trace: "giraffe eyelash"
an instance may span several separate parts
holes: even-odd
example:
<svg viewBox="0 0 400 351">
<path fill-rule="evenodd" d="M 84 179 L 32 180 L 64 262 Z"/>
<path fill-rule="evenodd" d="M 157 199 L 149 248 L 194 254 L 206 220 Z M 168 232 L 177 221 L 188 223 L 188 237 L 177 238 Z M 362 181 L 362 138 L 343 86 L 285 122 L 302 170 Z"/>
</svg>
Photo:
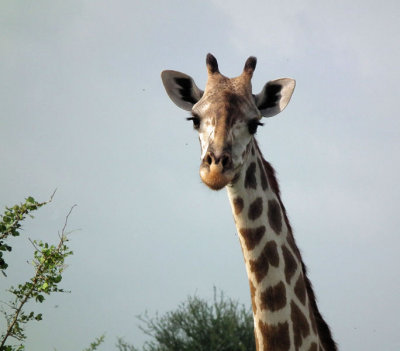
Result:
<svg viewBox="0 0 400 351">
<path fill-rule="evenodd" d="M 263 126 L 264 124 L 265 123 L 261 123 L 258 118 L 257 119 L 253 119 L 248 122 L 248 127 L 249 133 L 253 135 L 254 134 L 256 133 L 258 126 Z"/>
<path fill-rule="evenodd" d="M 186 118 L 186 120 L 194 122 L 193 123 L 193 128 L 197 130 L 200 126 L 200 117 L 194 114 L 190 117 Z"/>
</svg>

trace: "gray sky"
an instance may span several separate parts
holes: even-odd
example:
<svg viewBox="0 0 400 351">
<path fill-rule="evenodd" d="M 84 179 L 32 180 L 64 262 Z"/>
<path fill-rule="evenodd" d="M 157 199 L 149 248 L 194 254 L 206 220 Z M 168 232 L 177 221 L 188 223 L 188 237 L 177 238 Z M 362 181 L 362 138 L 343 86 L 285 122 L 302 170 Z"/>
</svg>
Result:
<svg viewBox="0 0 400 351">
<path fill-rule="evenodd" d="M 399 187 L 400 122 L 398 116 L 400 63 L 400 3 L 396 1 L 229 1 L 86 1 L 5 1 L 0 2 L 0 149 L 2 170 L 0 174 L 0 206 L 11 205 L 30 195 L 45 201 L 57 187 L 56 199 L 24 226 L 30 238 L 55 241 L 70 206 L 78 204 L 70 219 L 69 229 L 81 229 L 70 236 L 73 253 L 62 284 L 73 293 L 51 297 L 43 307 L 45 320 L 29 327 L 27 350 L 81 350 L 104 331 L 108 334 L 104 350 L 112 350 L 117 335 L 139 346 L 145 340 L 135 316 L 147 310 L 150 314 L 172 310 L 190 294 L 211 298 L 213 285 L 246 304 L 250 303 L 248 285 L 241 252 L 225 190 L 214 193 L 201 184 L 198 171 L 200 153 L 197 136 L 181 111 L 169 100 L 161 84 L 160 71 L 171 68 L 191 75 L 202 88 L 206 80 L 205 57 L 208 51 L 217 57 L 222 74 L 238 76 L 248 55 L 258 56 L 258 64 L 253 80 L 253 90 L 258 93 L 266 81 L 281 77 L 294 77 L 298 84 L 288 108 L 258 131 L 258 139 L 265 156 L 277 169 L 284 201 L 324 315 L 341 349 L 398 351 L 400 277 L 398 273 L 399 219 L 398 213 Z M 9 278 L 2 280 L 1 287 L 29 277 L 30 267 L 25 263 L 32 249 L 24 238 L 19 238 L 10 261 Z"/>
</svg>

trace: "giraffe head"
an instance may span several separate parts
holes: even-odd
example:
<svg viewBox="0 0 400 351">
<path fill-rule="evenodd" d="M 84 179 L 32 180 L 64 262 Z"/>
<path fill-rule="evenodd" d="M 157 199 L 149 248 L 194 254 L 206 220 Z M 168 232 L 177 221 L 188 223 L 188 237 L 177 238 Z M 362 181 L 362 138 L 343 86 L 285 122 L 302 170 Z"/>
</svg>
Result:
<svg viewBox="0 0 400 351">
<path fill-rule="evenodd" d="M 194 129 L 198 131 L 201 147 L 201 156 L 200 175 L 203 182 L 212 189 L 218 190 L 231 183 L 240 172 L 246 158 L 258 126 L 262 125 L 261 121 L 262 117 L 271 117 L 279 113 L 287 106 L 295 86 L 295 80 L 287 78 L 279 79 L 266 83 L 261 92 L 256 95 L 252 94 L 251 80 L 256 64 L 256 57 L 249 57 L 240 76 L 231 79 L 226 77 L 219 72 L 217 61 L 213 55 L 208 54 L 206 60 L 208 75 L 208 80 L 204 91 L 198 88 L 191 77 L 183 73 L 169 70 L 163 71 L 161 75 L 164 86 L 170 98 L 178 107 L 191 112 L 192 116 L 187 119 L 193 122 Z"/>
</svg>

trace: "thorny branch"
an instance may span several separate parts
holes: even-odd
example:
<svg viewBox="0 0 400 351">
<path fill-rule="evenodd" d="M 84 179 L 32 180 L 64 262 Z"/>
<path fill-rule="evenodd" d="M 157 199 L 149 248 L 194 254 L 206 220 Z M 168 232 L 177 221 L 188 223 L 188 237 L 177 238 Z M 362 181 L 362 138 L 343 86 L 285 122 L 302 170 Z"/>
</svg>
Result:
<svg viewBox="0 0 400 351">
<path fill-rule="evenodd" d="M 35 259 L 34 264 L 36 267 L 35 274 L 31 281 L 19 286 L 19 290 L 12 289 L 9 291 L 16 295 L 16 302 L 12 307 L 15 311 L 13 316 L 8 316 L 7 321 L 8 327 L 0 345 L 0 351 L 5 350 L 5 342 L 9 337 L 13 337 L 20 341 L 25 338 L 19 326 L 19 322 L 25 323 L 30 318 L 41 319 L 41 315 L 34 317 L 33 313 L 30 314 L 27 320 L 20 320 L 21 313 L 24 306 L 30 298 L 35 297 L 37 301 L 42 302 L 45 298 L 38 293 L 43 292 L 48 294 L 51 292 L 63 291 L 62 289 L 58 289 L 57 285 L 61 280 L 61 273 L 63 269 L 64 258 L 72 253 L 65 244 L 68 240 L 65 231 L 68 223 L 69 217 L 76 205 L 73 205 L 67 215 L 60 235 L 59 232 L 59 242 L 56 248 L 51 251 L 52 247 L 48 248 L 48 244 L 38 243 L 31 241 L 35 248 Z M 45 204 L 52 201 L 55 190 L 49 201 L 42 204 Z M 22 288 L 29 287 L 26 289 Z"/>
</svg>

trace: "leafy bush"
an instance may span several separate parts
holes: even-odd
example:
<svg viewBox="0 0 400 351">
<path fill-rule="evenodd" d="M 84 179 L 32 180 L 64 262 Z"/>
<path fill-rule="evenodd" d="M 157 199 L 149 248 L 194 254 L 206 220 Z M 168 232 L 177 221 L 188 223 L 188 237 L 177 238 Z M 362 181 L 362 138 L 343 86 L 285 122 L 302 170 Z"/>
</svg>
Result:
<svg viewBox="0 0 400 351">
<path fill-rule="evenodd" d="M 253 317 L 250 309 L 230 299 L 226 299 L 222 293 L 217 297 L 216 289 L 214 291 L 214 298 L 212 303 L 198 297 L 190 297 L 175 310 L 160 317 L 151 318 L 146 315 L 139 318 L 144 324 L 143 331 L 152 338 L 150 341 L 146 342 L 143 348 L 144 351 L 242 351 L 255 350 L 254 332 L 253 325 Z"/>
</svg>

